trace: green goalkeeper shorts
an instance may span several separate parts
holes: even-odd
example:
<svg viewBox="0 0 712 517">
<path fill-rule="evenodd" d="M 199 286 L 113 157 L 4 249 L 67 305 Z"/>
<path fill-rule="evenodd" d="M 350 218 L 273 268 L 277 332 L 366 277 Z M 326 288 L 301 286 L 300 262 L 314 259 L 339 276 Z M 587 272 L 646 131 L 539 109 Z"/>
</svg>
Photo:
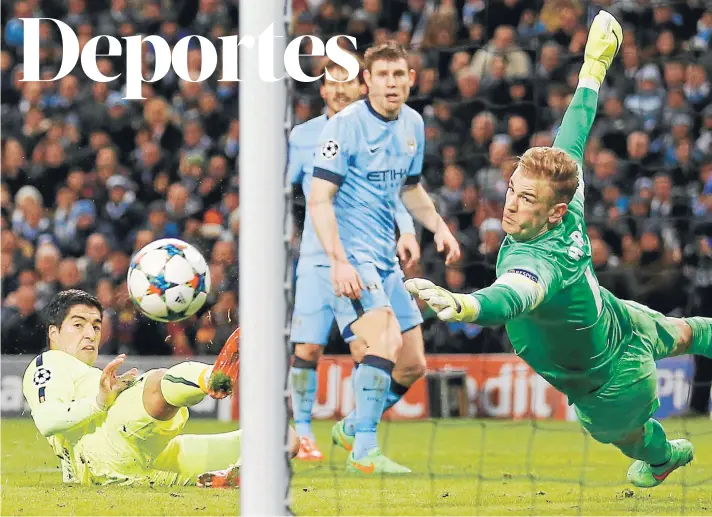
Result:
<svg viewBox="0 0 712 517">
<path fill-rule="evenodd" d="M 600 443 L 611 443 L 619 441 L 641 427 L 659 408 L 657 393 L 656 361 L 671 355 L 674 350 L 678 335 L 678 330 L 664 315 L 632 301 L 621 301 L 631 316 L 632 335 L 626 348 L 614 368 L 614 372 L 610 380 L 596 391 L 576 401 L 575 409 L 582 426 Z"/>
</svg>

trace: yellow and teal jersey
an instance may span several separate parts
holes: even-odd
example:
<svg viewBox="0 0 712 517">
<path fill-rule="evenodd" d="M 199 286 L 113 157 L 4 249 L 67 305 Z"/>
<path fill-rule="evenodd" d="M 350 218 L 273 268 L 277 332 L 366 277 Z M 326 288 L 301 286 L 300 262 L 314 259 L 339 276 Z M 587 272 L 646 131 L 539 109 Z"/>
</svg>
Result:
<svg viewBox="0 0 712 517">
<path fill-rule="evenodd" d="M 32 416 L 39 431 L 45 436 L 56 455 L 60 460 L 64 482 L 81 482 L 85 474 L 84 467 L 75 455 L 75 447 L 83 437 L 94 432 L 105 420 L 106 414 L 96 403 L 102 371 L 97 368 L 89 366 L 66 352 L 51 350 L 38 355 L 28 366 L 23 377 L 23 393 L 30 407 Z"/>
</svg>

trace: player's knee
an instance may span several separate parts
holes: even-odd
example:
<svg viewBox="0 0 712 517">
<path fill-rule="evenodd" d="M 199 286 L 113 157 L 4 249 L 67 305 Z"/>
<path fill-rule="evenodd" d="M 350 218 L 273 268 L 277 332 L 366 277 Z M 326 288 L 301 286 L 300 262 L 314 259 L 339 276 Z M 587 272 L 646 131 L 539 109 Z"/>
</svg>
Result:
<svg viewBox="0 0 712 517">
<path fill-rule="evenodd" d="M 643 438 L 645 431 L 644 426 L 634 430 L 623 434 L 620 434 L 609 442 L 619 448 L 624 448 L 632 446 L 639 442 Z"/>
<path fill-rule="evenodd" d="M 294 356 L 308 362 L 318 362 L 322 354 L 323 347 L 321 345 L 300 343 L 295 345 L 294 352 Z"/>
<path fill-rule="evenodd" d="M 145 409 L 150 416 L 160 421 L 168 420 L 174 416 L 178 410 L 178 408 L 168 403 L 165 399 L 162 391 L 161 384 L 162 380 L 168 369 L 155 369 L 146 376 L 142 398 Z"/>
<path fill-rule="evenodd" d="M 395 363 L 402 348 L 403 343 L 402 338 L 399 332 L 393 332 L 388 329 L 384 329 L 383 332 L 377 335 L 371 340 L 365 341 L 364 352 L 361 361 L 365 355 L 373 355 L 385 358 Z"/>
<path fill-rule="evenodd" d="M 400 327 L 396 318 L 392 311 L 383 309 L 379 309 L 367 313 L 355 322 L 351 324 L 351 328 L 356 336 L 360 339 L 364 341 L 366 348 L 366 355 L 373 355 L 391 360 L 395 363 L 403 343 Z"/>
<path fill-rule="evenodd" d="M 160 387 L 161 381 L 167 370 L 166 368 L 160 368 L 152 371 L 147 375 L 145 380 L 144 397 L 147 396 L 147 391 L 149 396 L 156 392 L 161 393 L 161 389 Z"/>
</svg>

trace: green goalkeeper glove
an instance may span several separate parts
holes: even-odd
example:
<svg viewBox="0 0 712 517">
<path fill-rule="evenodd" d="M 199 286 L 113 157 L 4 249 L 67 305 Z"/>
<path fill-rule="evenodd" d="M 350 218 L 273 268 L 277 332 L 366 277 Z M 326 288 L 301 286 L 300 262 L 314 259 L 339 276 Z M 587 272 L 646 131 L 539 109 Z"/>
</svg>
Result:
<svg viewBox="0 0 712 517">
<path fill-rule="evenodd" d="M 585 50 L 584 63 L 579 74 L 579 80 L 594 80 L 600 87 L 614 58 L 618 52 L 623 42 L 623 36 L 622 29 L 618 21 L 609 13 L 601 10 L 594 19 L 589 32 Z"/>
<path fill-rule="evenodd" d="M 406 289 L 412 294 L 428 304 L 436 313 L 439 319 L 443 321 L 472 322 L 476 320 L 480 311 L 479 304 L 473 295 L 453 293 L 443 288 L 437 286 L 429 280 L 418 278 L 406 280 L 405 285 Z"/>
</svg>

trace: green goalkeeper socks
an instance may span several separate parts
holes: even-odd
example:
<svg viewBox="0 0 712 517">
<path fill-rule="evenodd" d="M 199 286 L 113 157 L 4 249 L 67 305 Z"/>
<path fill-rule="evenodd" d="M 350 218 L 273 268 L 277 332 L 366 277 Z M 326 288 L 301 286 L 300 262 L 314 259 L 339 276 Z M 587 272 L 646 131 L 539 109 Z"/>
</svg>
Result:
<svg viewBox="0 0 712 517">
<path fill-rule="evenodd" d="M 212 369 L 210 365 L 197 362 L 182 362 L 168 369 L 161 380 L 161 391 L 166 402 L 176 407 L 189 407 L 201 402 L 207 393 L 207 385 Z"/>
<path fill-rule="evenodd" d="M 692 317 L 690 318 L 685 318 L 685 320 L 690 326 L 692 330 L 692 342 L 687 351 L 688 354 L 699 355 L 710 358 L 712 358 L 712 318 L 696 317 Z"/>
<path fill-rule="evenodd" d="M 625 455 L 631 458 L 640 460 L 653 466 L 657 466 L 662 465 L 669 461 L 671 456 L 671 446 L 667 439 L 665 432 L 660 423 L 653 419 L 649 419 L 644 426 L 644 434 L 638 442 L 630 445 L 616 445 Z"/>
</svg>

